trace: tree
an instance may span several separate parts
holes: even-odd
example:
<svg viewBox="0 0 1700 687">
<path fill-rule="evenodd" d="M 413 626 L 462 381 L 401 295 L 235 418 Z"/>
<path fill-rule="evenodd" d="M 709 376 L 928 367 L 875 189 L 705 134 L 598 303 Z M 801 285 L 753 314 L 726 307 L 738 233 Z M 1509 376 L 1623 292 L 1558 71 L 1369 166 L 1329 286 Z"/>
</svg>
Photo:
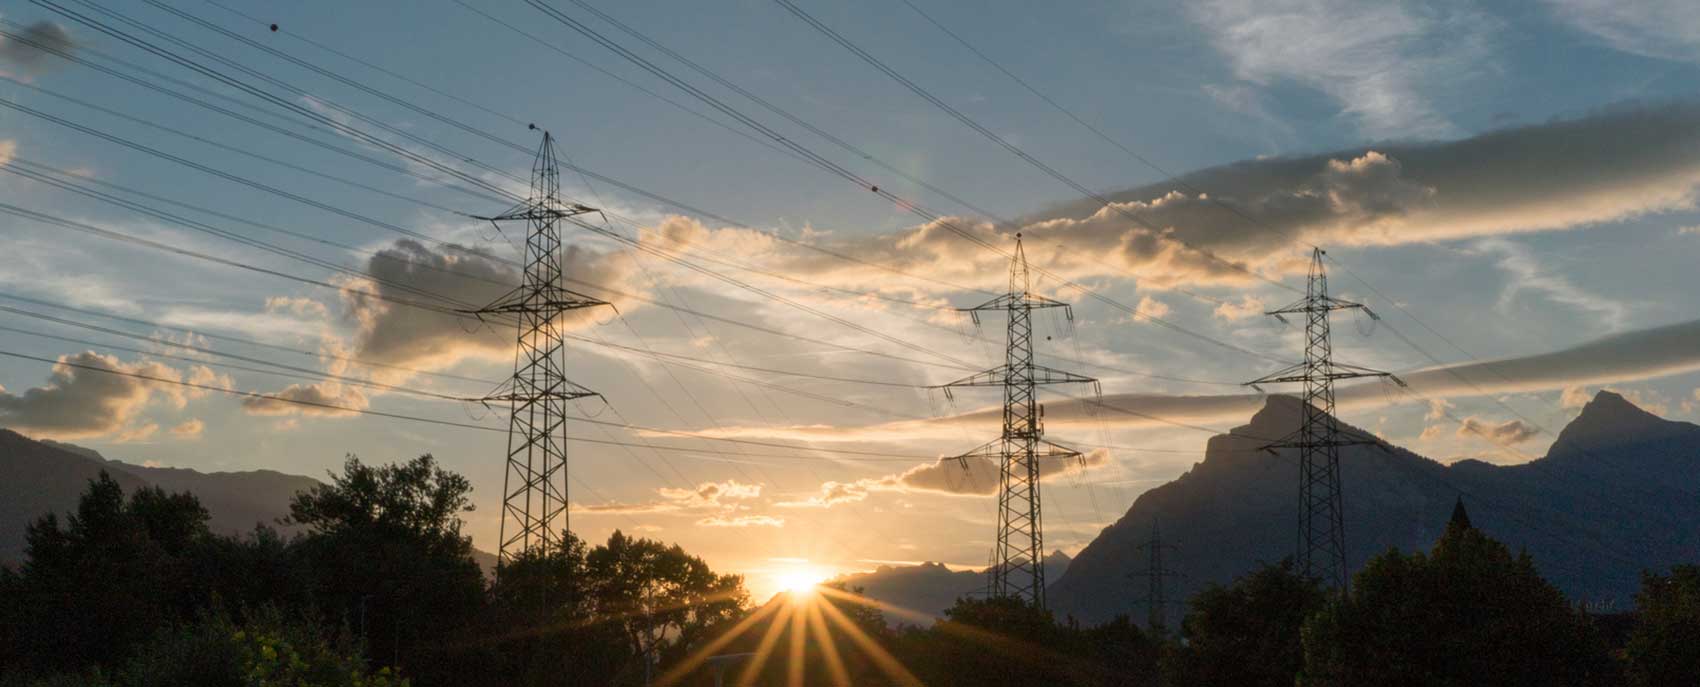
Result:
<svg viewBox="0 0 1700 687">
<path fill-rule="evenodd" d="M 605 545 L 596 547 L 586 555 L 586 593 L 591 612 L 601 621 L 622 629 L 633 657 L 670 664 L 683 658 L 710 635 L 715 627 L 742 614 L 748 596 L 742 586 L 742 576 L 715 574 L 702 559 L 688 554 L 678 545 L 668 546 L 653 540 L 629 537 L 616 529 Z M 629 672 L 641 673 L 641 663 Z"/>
<path fill-rule="evenodd" d="M 1688 686 L 1700 682 L 1700 565 L 1674 566 L 1669 575 L 1643 574 L 1642 588 L 1637 597 L 1638 619 L 1625 651 L 1630 683 L 1638 687 Z"/>
<path fill-rule="evenodd" d="M 15 629 L 5 634 L 8 646 L 0 647 L 0 665 L 38 671 L 80 671 L 92 666 L 112 666 L 133 647 L 148 639 L 161 626 L 190 616 L 205 599 L 205 592 L 196 582 L 191 561 L 209 537 L 207 510 L 190 494 L 168 494 L 156 488 L 139 489 L 126 500 L 121 487 L 103 471 L 80 498 L 76 512 L 62 521 L 53 513 L 37 520 L 27 528 L 25 560 L 17 574 L 7 574 L 0 620 Z"/>
<path fill-rule="evenodd" d="M 1348 685 L 1581 685 L 1608 684 L 1613 678 L 1613 668 L 1603 644 L 1594 637 L 1584 617 L 1570 608 L 1560 592 L 1542 579 L 1527 554 L 1513 556 L 1505 546 L 1471 527 L 1461 505 L 1431 554 L 1388 552 L 1372 559 L 1355 578 L 1350 597 L 1335 602 L 1305 625 L 1305 664 L 1301 684 L 1313 686 Z"/>
<path fill-rule="evenodd" d="M 482 573 L 471 555 L 471 539 L 461 533 L 461 514 L 472 510 L 469 481 L 439 467 L 432 456 L 425 455 L 406 463 L 371 467 L 350 455 L 341 474 L 330 474 L 331 482 L 295 496 L 289 520 L 307 527 L 310 532 L 293 546 L 310 581 L 311 593 L 326 617 L 349 624 L 363 637 L 374 659 L 401 668 L 423 684 L 449 684 L 462 680 L 457 655 L 472 638 L 464 636 L 480 610 L 485 589 Z"/>
<path fill-rule="evenodd" d="M 478 636 L 487 638 L 488 682 L 508 685 L 613 684 L 619 671 L 634 660 L 623 630 L 613 623 L 595 622 L 586 592 L 586 548 L 582 540 L 568 532 L 562 546 L 549 551 L 535 549 L 521 552 L 505 563 L 491 587 Z"/>
<path fill-rule="evenodd" d="M 1304 660 L 1299 634 L 1307 616 L 1324 605 L 1325 595 L 1316 580 L 1297 574 L 1290 558 L 1278 564 L 1264 566 L 1235 580 L 1231 586 L 1211 585 L 1192 598 L 1182 624 L 1183 647 L 1164 657 L 1163 673 L 1168 683 L 1177 685 L 1253 687 L 1290 687 Z"/>
</svg>

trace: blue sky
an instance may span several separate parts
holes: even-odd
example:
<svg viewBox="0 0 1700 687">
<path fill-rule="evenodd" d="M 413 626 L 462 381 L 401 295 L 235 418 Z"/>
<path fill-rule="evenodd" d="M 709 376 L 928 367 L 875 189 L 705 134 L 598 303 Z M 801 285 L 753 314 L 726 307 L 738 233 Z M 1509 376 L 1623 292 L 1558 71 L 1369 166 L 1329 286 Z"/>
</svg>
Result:
<svg viewBox="0 0 1700 687">
<path fill-rule="evenodd" d="M 921 10 L 1101 131 L 1185 184 L 1107 144 L 989 66 L 900 0 L 802 5 L 815 17 L 1007 141 L 1166 231 L 1159 236 L 1093 204 L 882 75 L 771 1 L 591 3 L 597 8 L 799 118 L 996 216 L 987 218 L 884 170 L 741 98 L 564 0 L 554 6 L 823 156 L 989 238 L 1004 219 L 1024 225 L 1036 263 L 1144 312 L 1142 320 L 1043 278 L 1037 288 L 1079 305 L 1075 325 L 1047 330 L 1059 354 L 1100 364 L 1106 398 L 1225 430 L 1250 415 L 1242 399 L 1176 406 L 1174 396 L 1227 394 L 1275 365 L 1153 324 L 1148 317 L 1286 360 L 1298 356 L 1298 331 L 1248 313 L 1292 299 L 1290 292 L 1187 254 L 1201 246 L 1289 287 L 1302 287 L 1305 245 L 1327 244 L 1337 295 L 1365 301 L 1387 318 L 1381 326 L 1344 316 L 1335 326 L 1340 358 L 1410 374 L 1435 365 L 1396 332 L 1447 364 L 1548 354 L 1617 335 L 1623 355 L 1584 348 L 1515 380 L 1497 371 L 1470 390 L 1438 383 L 1391 404 L 1378 389 L 1343 407 L 1344 418 L 1431 457 L 1509 462 L 1537 457 L 1590 391 L 1610 386 L 1666 416 L 1696 420 L 1695 360 L 1647 331 L 1700 318 L 1690 299 L 1700 244 L 1694 185 L 1700 182 L 1700 12 L 1683 2 L 1404 3 L 1347 1 L 1033 4 L 913 1 Z M 522 122 L 550 129 L 571 162 L 753 227 L 734 228 L 568 173 L 564 193 L 632 220 L 618 229 L 693 259 L 726 259 L 819 284 L 924 304 L 850 297 L 704 262 L 759 287 L 930 350 L 988 366 L 1001 354 L 999 321 L 987 321 L 983 340 L 941 308 L 985 299 L 790 248 L 757 229 L 981 289 L 1001 285 L 1002 257 L 973 247 L 877 196 L 631 87 L 449 0 L 339 4 L 161 0 L 165 5 L 528 148 L 537 138 Z M 617 526 L 681 543 L 761 583 L 798 559 L 839 571 L 895 560 L 978 564 L 992 535 L 993 502 L 917 457 L 970 449 L 996 432 L 975 413 L 997 400 L 740 372 L 790 389 L 853 401 L 851 408 L 585 344 L 575 347 L 575 378 L 605 394 L 624 423 L 892 454 L 887 462 L 800 451 L 790 460 L 575 447 L 575 528 L 594 540 Z M 282 280 L 0 215 L 0 290 L 173 326 L 164 330 L 70 313 L 59 316 L 185 342 L 178 327 L 319 352 L 307 357 L 208 338 L 206 348 L 456 394 L 481 392 L 477 383 L 338 362 L 338 355 L 487 380 L 506 375 L 512 340 Z M 36 361 L 0 360 L 0 424 L 92 446 L 114 457 L 208 470 L 268 468 L 318 475 L 349 453 L 384 461 L 431 451 L 480 487 L 471 533 L 490 548 L 498 513 L 501 435 L 375 418 L 288 413 L 221 395 L 92 380 Z M 304 144 L 10 41 L 0 42 L 0 98 L 472 251 L 420 246 L 415 257 L 495 271 L 515 250 L 485 224 L 208 145 L 207 140 L 473 215 L 500 210 L 493 203 Z M 931 357 L 578 231 L 573 267 L 631 292 L 750 324 L 936 363 L 932 366 L 839 351 L 625 300 L 623 316 L 582 322 L 584 337 L 720 362 L 921 384 L 962 376 Z M 397 250 L 397 234 L 6 109 L 0 113 L 3 155 L 368 250 Z M 1053 439 L 1115 448 L 1048 483 L 1049 544 L 1075 550 L 1142 492 L 1196 462 L 1208 432 L 1072 417 L 1054 399 Z M 184 356 L 185 351 L 0 312 L 3 326 L 99 341 L 104 349 L 0 330 L 0 350 L 111 366 L 260 393 L 308 393 L 377 410 L 499 426 L 478 407 L 254 374 L 110 348 L 113 344 Z M 147 3 L 63 3 L 79 13 L 97 5 L 487 165 L 524 175 L 531 158 L 214 33 Z M 356 280 L 340 275 L 6 174 L 0 202 L 314 279 Z M 221 105 L 343 147 L 359 146 L 263 103 L 35 4 L 13 0 L 0 7 L 7 32 L 58 24 L 83 60 L 117 59 L 244 102 Z M 520 2 L 467 2 L 578 58 L 702 113 L 709 108 Z M 366 273 L 370 256 L 209 217 L 208 222 Z M 480 290 L 415 273 L 390 276 L 475 299 Z M 200 137 L 176 136 L 48 94 L 43 89 Z M 630 431 L 581 428 L 589 437 L 637 440 Z M 410 83 L 325 51 L 326 47 L 411 79 Z M 309 108 L 323 104 L 246 77 Z M 641 440 L 701 447 L 712 443 L 643 436 Z M 1216 381 L 1192 385 L 1129 372 Z M 1458 432 L 1461 418 L 1492 431 Z"/>
</svg>

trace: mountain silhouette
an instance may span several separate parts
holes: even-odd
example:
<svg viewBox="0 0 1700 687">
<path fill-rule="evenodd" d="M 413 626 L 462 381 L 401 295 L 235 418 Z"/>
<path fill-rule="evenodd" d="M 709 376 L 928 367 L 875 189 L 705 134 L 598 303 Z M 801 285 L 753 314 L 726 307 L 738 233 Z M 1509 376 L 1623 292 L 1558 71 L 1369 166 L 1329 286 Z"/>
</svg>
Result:
<svg viewBox="0 0 1700 687">
<path fill-rule="evenodd" d="M 127 492 L 154 485 L 171 492 L 193 492 L 210 513 L 209 529 L 222 534 L 245 534 L 261 522 L 278 528 L 277 520 L 289 513 L 289 502 L 295 493 L 320 484 L 315 479 L 268 470 L 204 473 L 188 469 L 141 466 L 106 458 L 94 450 L 61 442 L 33 440 L 10 430 L 0 429 L 0 564 L 16 563 L 22 558 L 27 524 L 49 512 L 73 512 L 88 483 L 104 470 Z M 286 534 L 294 528 L 280 527 Z"/>
<path fill-rule="evenodd" d="M 952 570 L 942 563 L 926 562 L 918 565 L 882 565 L 872 572 L 850 574 L 835 578 L 834 582 L 844 582 L 847 589 L 861 588 L 863 596 L 910 611 L 915 614 L 886 613 L 887 623 L 895 626 L 900 624 L 927 625 L 925 618 L 938 618 L 961 597 L 984 597 L 987 578 L 985 570 Z M 1071 558 L 1059 550 L 1045 556 L 1046 579 L 1058 579 L 1071 564 Z"/>
<path fill-rule="evenodd" d="M 1601 391 L 1559 435 L 1546 456 L 1525 464 L 1501 466 L 1470 459 L 1446 465 L 1386 444 L 1351 446 L 1340 449 L 1348 565 L 1355 573 L 1371 556 L 1389 549 L 1427 550 L 1462 500 L 1476 529 L 1532 556 L 1541 573 L 1572 600 L 1621 609 L 1631 606 L 1642 569 L 1659 569 L 1700 558 L 1700 532 L 1691 526 L 1700 516 L 1695 484 L 1700 476 L 1700 426 L 1658 418 L 1612 392 Z M 1262 562 L 1275 562 L 1294 554 L 1297 528 L 1297 450 L 1285 449 L 1272 454 L 1259 448 L 1296 430 L 1302 407 L 1297 399 L 1274 395 L 1247 425 L 1209 439 L 1204 459 L 1180 477 L 1141 495 L 1125 515 L 1082 550 L 1047 595 L 1057 615 L 1097 624 L 1120 614 L 1144 618 L 1144 584 L 1128 577 L 1147 568 L 1147 556 L 1136 548 L 1148 538 L 1153 520 L 1160 522 L 1166 543 L 1178 545 L 1165 554 L 1165 566 L 1183 575 L 1169 582 L 1169 599 L 1182 601 L 1212 582 L 1225 584 Z M 1341 432 L 1373 441 L 1371 434 L 1342 423 Z M 1182 607 L 1175 603 L 1168 611 L 1169 627 L 1177 627 Z"/>
</svg>

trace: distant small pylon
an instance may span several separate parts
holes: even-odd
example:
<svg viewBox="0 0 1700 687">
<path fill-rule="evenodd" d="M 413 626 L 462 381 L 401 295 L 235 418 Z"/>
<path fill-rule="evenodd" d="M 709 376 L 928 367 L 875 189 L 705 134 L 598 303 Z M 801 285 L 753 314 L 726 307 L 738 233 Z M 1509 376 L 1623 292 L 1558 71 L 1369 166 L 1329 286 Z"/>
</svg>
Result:
<svg viewBox="0 0 1700 687">
<path fill-rule="evenodd" d="M 1162 540 L 1157 520 L 1153 519 L 1150 539 L 1135 549 L 1148 552 L 1148 566 L 1145 572 L 1135 572 L 1128 575 L 1130 579 L 1146 578 L 1148 585 L 1147 595 L 1141 601 L 1147 605 L 1147 631 L 1153 635 L 1166 635 L 1166 616 L 1168 603 L 1166 580 L 1179 577 L 1179 573 L 1167 568 L 1164 561 L 1164 550 L 1175 550 L 1176 546 L 1171 543 L 1165 544 Z"/>
<path fill-rule="evenodd" d="M 1286 322 L 1282 315 L 1303 313 L 1307 317 L 1304 361 L 1246 384 L 1258 389 L 1260 384 L 1295 383 L 1303 384 L 1303 417 L 1299 429 L 1281 441 L 1266 445 L 1265 449 L 1296 448 L 1300 450 L 1300 474 L 1298 560 L 1300 571 L 1343 593 L 1348 584 L 1343 515 L 1343 492 L 1339 463 L 1339 447 L 1375 443 L 1367 440 L 1340 438 L 1335 412 L 1333 384 L 1336 380 L 1381 376 L 1405 384 L 1392 374 L 1332 361 L 1329 315 L 1335 310 L 1360 309 L 1377 318 L 1365 305 L 1329 297 L 1324 262 L 1325 251 L 1315 247 L 1308 277 L 1306 297 L 1288 306 L 1264 313 Z"/>
</svg>

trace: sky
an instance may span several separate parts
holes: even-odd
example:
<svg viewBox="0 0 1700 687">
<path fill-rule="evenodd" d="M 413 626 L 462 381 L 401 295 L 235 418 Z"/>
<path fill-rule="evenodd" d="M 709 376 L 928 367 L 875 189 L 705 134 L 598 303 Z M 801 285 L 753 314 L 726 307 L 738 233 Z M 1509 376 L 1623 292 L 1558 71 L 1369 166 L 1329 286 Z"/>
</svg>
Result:
<svg viewBox="0 0 1700 687">
<path fill-rule="evenodd" d="M 1002 362 L 1004 320 L 957 314 L 1008 287 L 1007 255 L 1021 231 L 1038 293 L 1074 304 L 1073 317 L 1035 316 L 1039 363 L 1098 378 L 1107 410 L 1088 412 L 1089 387 L 1047 392 L 1047 436 L 1085 454 L 1046 475 L 1046 548 L 1076 552 L 1144 492 L 1187 471 L 1211 435 L 1243 423 L 1262 401 L 1242 384 L 1300 358 L 1303 329 L 1260 314 L 1302 296 L 1311 247 L 1327 249 L 1331 295 L 1370 306 L 1334 317 L 1335 359 L 1400 374 L 1409 391 L 1378 381 L 1340 387 L 1341 417 L 1433 459 L 1515 463 L 1538 458 L 1594 391 L 1608 387 L 1666 418 L 1700 420 L 1700 307 L 1684 296 L 1700 287 L 1700 9 L 1685 1 L 1361 2 L 1346 0 L 1031 3 L 910 0 L 799 4 L 803 11 L 924 93 L 919 95 L 774 1 L 543 3 L 677 80 L 668 82 L 522 0 L 341 3 L 10 1 L 0 4 L 0 158 L 4 167 L 0 188 L 0 352 L 0 401 L 0 426 L 89 446 L 112 458 L 208 471 L 270 469 L 322 477 L 350 455 L 382 463 L 430 453 L 476 487 L 467 529 L 479 548 L 496 548 L 505 416 L 474 402 L 513 371 L 513 331 L 399 303 L 424 294 L 486 304 L 514 280 L 518 235 L 469 218 L 507 209 L 497 191 L 524 196 L 539 127 L 553 133 L 563 162 L 562 195 L 608 213 L 592 225 L 632 242 L 571 226 L 564 260 L 572 288 L 615 304 L 571 319 L 570 378 L 606 398 L 577 401 L 568 430 L 570 444 L 572 528 L 594 543 L 616 529 L 678 543 L 767 592 L 802 569 L 828 574 L 910 561 L 983 566 L 995 532 L 992 465 L 939 461 L 996 438 L 997 390 L 925 390 Z M 283 403 L 281 397 L 450 424 Z M 181 387 L 86 369 L 91 367 L 196 384 Z M 853 179 L 830 173 L 771 136 L 792 143 Z M 166 55 L 234 77 L 244 91 Z"/>
</svg>

